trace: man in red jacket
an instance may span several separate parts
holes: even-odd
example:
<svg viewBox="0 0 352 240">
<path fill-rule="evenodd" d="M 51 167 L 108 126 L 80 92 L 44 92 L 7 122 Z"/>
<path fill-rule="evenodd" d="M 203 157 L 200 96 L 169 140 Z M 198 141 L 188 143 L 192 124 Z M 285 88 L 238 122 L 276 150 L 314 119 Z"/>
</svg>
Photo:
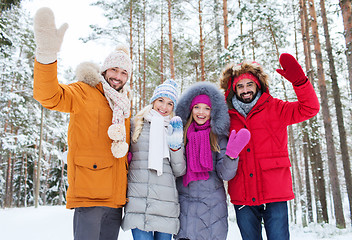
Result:
<svg viewBox="0 0 352 240">
<path fill-rule="evenodd" d="M 269 240 L 281 239 L 279 240 L 289 239 L 288 214 L 287 201 L 294 198 L 290 168 L 291 164 L 289 158 L 287 146 L 287 126 L 304 121 L 316 115 L 320 107 L 318 99 L 313 87 L 295 58 L 289 54 L 285 53 L 280 56 L 280 63 L 283 69 L 277 69 L 278 73 L 291 82 L 296 93 L 298 101 L 292 102 L 285 102 L 269 95 L 268 83 L 269 77 L 258 63 L 246 61 L 237 65 L 232 63 L 225 67 L 220 78 L 221 89 L 224 89 L 230 116 L 230 131 L 237 131 L 242 128 L 247 128 L 251 134 L 251 139 L 239 156 L 239 163 L 236 176 L 228 183 L 228 191 L 235 208 L 238 225 L 244 240 L 253 240 L 262 239 L 262 220 Z"/>
</svg>

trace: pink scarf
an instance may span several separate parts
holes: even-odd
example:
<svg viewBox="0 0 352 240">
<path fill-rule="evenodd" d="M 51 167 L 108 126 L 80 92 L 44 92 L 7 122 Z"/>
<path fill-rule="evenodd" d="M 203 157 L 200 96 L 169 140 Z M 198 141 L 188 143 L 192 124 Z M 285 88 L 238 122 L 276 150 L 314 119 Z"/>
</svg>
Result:
<svg viewBox="0 0 352 240">
<path fill-rule="evenodd" d="M 213 163 L 212 154 L 209 135 L 211 130 L 210 121 L 209 119 L 204 125 L 198 125 L 194 120 L 190 125 L 187 132 L 187 136 L 188 142 L 186 147 L 187 165 L 187 170 L 186 174 L 183 178 L 183 183 L 185 187 L 192 181 L 202 180 L 206 180 L 210 177 L 208 172 L 213 170 Z"/>
</svg>

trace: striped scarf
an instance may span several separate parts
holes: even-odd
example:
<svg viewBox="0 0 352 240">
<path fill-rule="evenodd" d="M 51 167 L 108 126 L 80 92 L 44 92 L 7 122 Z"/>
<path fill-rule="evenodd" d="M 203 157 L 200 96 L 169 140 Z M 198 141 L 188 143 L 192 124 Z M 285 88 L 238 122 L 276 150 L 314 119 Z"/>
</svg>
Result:
<svg viewBox="0 0 352 240">
<path fill-rule="evenodd" d="M 105 96 L 109 103 L 109 105 L 113 113 L 112 121 L 112 125 L 109 127 L 108 132 L 109 137 L 113 140 L 112 147 L 111 149 L 114 156 L 118 158 L 125 156 L 128 150 L 128 145 L 125 141 L 126 139 L 125 118 L 128 118 L 130 115 L 130 100 L 127 94 L 128 91 L 124 88 L 120 91 L 117 91 L 108 84 L 106 80 L 102 76 L 101 83 L 102 83 Z"/>
</svg>

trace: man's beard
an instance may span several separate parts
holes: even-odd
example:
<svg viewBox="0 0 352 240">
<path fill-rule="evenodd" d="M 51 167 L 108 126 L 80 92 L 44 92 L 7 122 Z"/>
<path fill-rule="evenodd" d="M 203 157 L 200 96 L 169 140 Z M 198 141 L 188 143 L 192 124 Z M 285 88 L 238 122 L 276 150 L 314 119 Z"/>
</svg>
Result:
<svg viewBox="0 0 352 240">
<path fill-rule="evenodd" d="M 120 80 L 115 78 L 111 78 L 107 79 L 108 84 L 114 89 L 117 91 L 119 91 L 123 88 L 125 84 L 122 84 L 124 83 Z M 118 87 L 111 83 L 109 82 L 111 81 L 113 81 L 111 80 L 118 81 L 120 84 Z"/>
<path fill-rule="evenodd" d="M 237 99 L 242 102 L 244 103 L 248 103 L 252 102 L 255 98 L 258 92 L 254 93 L 253 91 L 249 91 L 249 92 L 242 93 L 239 95 L 236 94 Z M 249 93 L 250 93 L 251 93 L 252 97 L 250 98 L 244 98 L 243 96 Z"/>
</svg>

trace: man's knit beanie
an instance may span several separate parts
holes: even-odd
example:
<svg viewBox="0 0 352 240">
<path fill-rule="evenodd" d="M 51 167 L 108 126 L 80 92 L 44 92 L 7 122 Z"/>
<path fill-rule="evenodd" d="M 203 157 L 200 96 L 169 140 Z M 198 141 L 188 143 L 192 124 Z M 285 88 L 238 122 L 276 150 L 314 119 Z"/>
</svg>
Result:
<svg viewBox="0 0 352 240">
<path fill-rule="evenodd" d="M 132 68 L 132 60 L 131 62 L 129 51 L 127 46 L 123 45 L 119 45 L 115 50 L 108 55 L 100 69 L 100 73 L 104 73 L 107 69 L 116 67 L 127 71 L 129 80 L 131 78 Z"/>
</svg>

